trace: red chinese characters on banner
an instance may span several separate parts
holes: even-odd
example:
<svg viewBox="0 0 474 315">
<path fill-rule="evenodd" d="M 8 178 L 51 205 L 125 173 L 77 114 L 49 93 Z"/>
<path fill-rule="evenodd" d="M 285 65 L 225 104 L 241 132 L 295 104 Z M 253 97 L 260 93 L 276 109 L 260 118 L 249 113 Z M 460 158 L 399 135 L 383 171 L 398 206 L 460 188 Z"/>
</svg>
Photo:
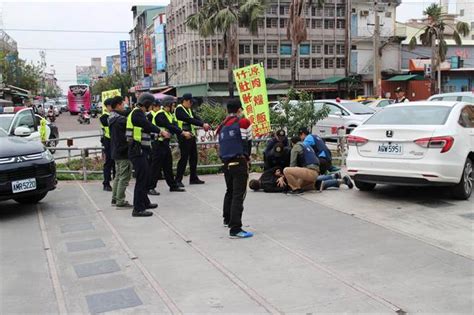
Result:
<svg viewBox="0 0 474 315">
<path fill-rule="evenodd" d="M 152 50 L 151 41 L 149 37 L 145 35 L 144 38 L 144 74 L 152 74 L 152 67 L 153 69 L 152 62 Z"/>
</svg>

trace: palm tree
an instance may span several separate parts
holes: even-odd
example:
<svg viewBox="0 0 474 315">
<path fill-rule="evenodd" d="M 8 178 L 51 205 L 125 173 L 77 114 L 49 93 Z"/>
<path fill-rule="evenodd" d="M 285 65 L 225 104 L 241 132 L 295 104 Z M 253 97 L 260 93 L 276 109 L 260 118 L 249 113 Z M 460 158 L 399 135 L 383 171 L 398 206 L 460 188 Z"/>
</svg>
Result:
<svg viewBox="0 0 474 315">
<path fill-rule="evenodd" d="M 239 24 L 244 25 L 252 35 L 258 35 L 258 22 L 263 16 L 265 8 L 265 0 L 208 0 L 199 8 L 197 12 L 189 16 L 185 22 L 190 29 L 198 31 L 201 36 L 206 37 L 221 34 L 223 38 L 223 43 L 222 58 L 227 52 L 228 64 L 229 96 L 234 97 L 234 90 L 233 69 L 236 67 L 238 59 L 238 30 Z"/>
<path fill-rule="evenodd" d="M 289 18 L 287 28 L 287 37 L 292 43 L 292 51 L 290 63 L 291 71 L 291 85 L 294 89 L 296 78 L 296 74 L 297 60 L 299 48 L 300 44 L 307 39 L 307 33 L 304 12 L 306 11 L 302 9 L 306 6 L 308 7 L 312 5 L 313 0 L 291 0 L 289 11 Z M 324 0 L 317 0 L 317 6 L 322 7 L 324 3 Z"/>
<path fill-rule="evenodd" d="M 423 13 L 427 18 L 426 26 L 421 29 L 410 39 L 409 48 L 411 50 L 415 49 L 417 42 L 417 35 L 421 32 L 419 38 L 423 46 L 431 47 L 431 90 L 434 95 L 436 88 L 436 82 L 434 74 L 442 62 L 446 60 L 447 46 L 445 38 L 445 32 L 446 28 L 450 28 L 453 33 L 452 37 L 457 45 L 462 45 L 462 40 L 461 36 L 467 36 L 470 32 L 468 23 L 458 21 L 455 26 L 445 22 L 447 21 L 446 13 L 444 14 L 441 6 L 435 3 L 433 3 L 425 9 Z"/>
</svg>

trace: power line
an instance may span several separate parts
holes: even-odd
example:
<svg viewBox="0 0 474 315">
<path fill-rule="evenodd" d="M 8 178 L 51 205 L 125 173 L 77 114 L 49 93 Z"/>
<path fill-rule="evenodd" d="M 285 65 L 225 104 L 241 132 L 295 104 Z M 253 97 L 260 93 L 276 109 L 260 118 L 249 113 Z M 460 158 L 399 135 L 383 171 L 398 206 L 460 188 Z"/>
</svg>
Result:
<svg viewBox="0 0 474 315">
<path fill-rule="evenodd" d="M 48 48 L 28 47 L 20 47 L 17 49 L 30 50 L 40 50 L 59 51 L 96 51 L 115 50 L 119 51 L 119 47 L 115 48 Z"/>
<path fill-rule="evenodd" d="M 108 34 L 127 34 L 130 32 L 126 31 L 116 31 L 96 30 L 74 30 L 54 29 L 30 29 L 10 28 L 6 28 L 3 30 L 7 31 L 11 31 L 40 32 L 46 32 L 67 33 L 87 33 Z"/>
</svg>

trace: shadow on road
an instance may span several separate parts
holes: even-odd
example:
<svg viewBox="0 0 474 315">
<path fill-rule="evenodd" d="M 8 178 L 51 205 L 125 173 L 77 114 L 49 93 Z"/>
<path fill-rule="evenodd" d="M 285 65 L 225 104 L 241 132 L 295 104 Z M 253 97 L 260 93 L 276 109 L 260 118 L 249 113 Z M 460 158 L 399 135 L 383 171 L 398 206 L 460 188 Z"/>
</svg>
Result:
<svg viewBox="0 0 474 315">
<path fill-rule="evenodd" d="M 25 217 L 36 216 L 36 205 L 26 205 L 17 203 L 13 201 L 0 201 L 0 222 L 6 222 L 10 220 L 15 220 L 21 217 Z"/>
</svg>

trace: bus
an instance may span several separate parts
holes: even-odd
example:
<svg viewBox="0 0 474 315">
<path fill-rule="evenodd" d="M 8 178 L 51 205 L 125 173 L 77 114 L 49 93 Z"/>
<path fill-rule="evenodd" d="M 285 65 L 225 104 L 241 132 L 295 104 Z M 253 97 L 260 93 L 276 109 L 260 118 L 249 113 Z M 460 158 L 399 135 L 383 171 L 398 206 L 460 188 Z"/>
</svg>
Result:
<svg viewBox="0 0 474 315">
<path fill-rule="evenodd" d="M 82 105 L 88 113 L 90 111 L 91 103 L 91 98 L 90 89 L 88 85 L 84 84 L 73 85 L 69 86 L 67 95 L 68 109 L 71 115 L 75 115 L 79 113 Z"/>
</svg>

